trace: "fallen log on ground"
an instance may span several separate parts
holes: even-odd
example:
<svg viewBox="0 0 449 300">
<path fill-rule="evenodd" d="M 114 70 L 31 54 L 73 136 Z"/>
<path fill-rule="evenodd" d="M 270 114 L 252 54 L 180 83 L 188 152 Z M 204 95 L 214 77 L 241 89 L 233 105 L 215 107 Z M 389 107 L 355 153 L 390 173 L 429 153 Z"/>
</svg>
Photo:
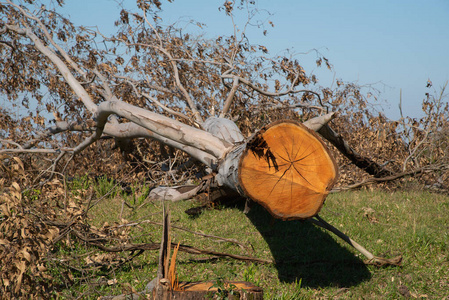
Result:
<svg viewBox="0 0 449 300">
<path fill-rule="evenodd" d="M 211 118 L 205 122 L 205 128 L 208 132 L 232 145 L 224 150 L 216 165 L 211 166 L 214 171 L 215 178 L 219 186 L 226 187 L 262 205 L 274 216 L 285 220 L 290 219 L 307 219 L 317 214 L 321 208 L 327 195 L 332 188 L 338 176 L 337 166 L 333 158 L 319 136 L 308 127 L 317 130 L 332 119 L 333 113 L 312 119 L 304 124 L 290 120 L 277 122 L 268 125 L 254 134 L 246 141 L 235 123 L 227 119 Z M 169 188 L 157 190 L 159 196 L 154 195 L 155 199 L 164 199 L 165 195 L 177 194 L 176 200 L 184 198 L 179 193 L 179 188 L 175 191 Z M 185 199 L 191 197 L 191 193 L 185 193 Z"/>
<path fill-rule="evenodd" d="M 303 125 L 293 121 L 284 121 L 271 124 L 263 128 L 251 137 L 247 143 L 233 149 L 219 167 L 218 181 L 229 187 L 233 187 L 241 194 L 264 206 L 273 216 L 283 219 L 306 219 L 317 214 L 321 208 L 327 195 L 336 181 L 337 175 L 337 167 L 335 162 L 326 147 L 316 134 Z M 222 174 L 226 174 L 225 178 Z"/>
</svg>

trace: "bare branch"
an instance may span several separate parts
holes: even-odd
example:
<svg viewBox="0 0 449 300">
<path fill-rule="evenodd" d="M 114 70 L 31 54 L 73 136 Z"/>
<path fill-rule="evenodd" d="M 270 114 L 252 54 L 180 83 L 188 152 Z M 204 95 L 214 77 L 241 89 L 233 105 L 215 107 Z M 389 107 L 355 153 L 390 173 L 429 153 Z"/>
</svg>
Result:
<svg viewBox="0 0 449 300">
<path fill-rule="evenodd" d="M 189 94 L 185 88 L 182 84 L 179 75 L 179 73 L 176 61 L 168 50 L 164 48 L 162 40 L 159 34 L 152 24 L 148 20 L 144 12 L 144 17 L 147 24 L 152 28 L 156 35 L 159 42 L 158 46 L 140 43 L 129 43 L 123 40 L 122 40 L 125 44 L 129 46 L 133 45 L 137 45 L 145 47 L 150 47 L 157 50 L 161 52 L 168 58 L 171 65 L 174 76 L 176 86 L 180 89 L 186 101 L 194 116 L 195 120 L 199 126 L 203 123 L 201 116 L 195 104 Z"/>
<path fill-rule="evenodd" d="M 59 153 L 62 151 L 59 149 L 26 149 L 21 148 L 17 149 L 6 149 L 0 150 L 0 154 L 5 153 L 39 153 L 50 154 L 55 153 Z"/>
<path fill-rule="evenodd" d="M 221 118 L 222 118 L 227 114 L 232 103 L 234 99 L 234 97 L 239 85 L 239 81 L 238 77 L 234 77 L 233 84 L 231 89 L 223 106 L 223 109 L 219 116 Z"/>
<path fill-rule="evenodd" d="M 29 141 L 25 144 L 23 146 L 24 149 L 29 149 L 39 142 L 51 136 L 62 132 L 69 131 L 74 131 L 85 132 L 94 131 L 95 123 L 93 121 L 82 123 L 81 124 L 77 122 L 68 123 L 64 121 L 57 121 L 54 125 L 46 129 L 45 131 L 38 133 L 36 138 Z"/>
<path fill-rule="evenodd" d="M 198 149 L 219 158 L 224 154 L 231 145 L 227 142 L 220 139 L 207 132 L 192 127 L 175 120 L 169 118 L 149 111 L 120 101 L 107 101 L 100 104 L 96 116 L 99 128 L 103 127 L 107 120 L 107 117 L 111 114 L 116 114 L 126 118 L 131 121 L 153 132 L 156 132 L 160 135 L 167 138 Z"/>
<path fill-rule="evenodd" d="M 222 78 L 234 79 L 233 80 L 238 77 L 239 82 L 243 83 L 254 90 L 263 95 L 271 97 L 277 97 L 284 96 L 289 94 L 304 93 L 309 93 L 315 95 L 319 100 L 321 104 L 321 99 L 320 95 L 316 92 L 309 90 L 294 90 L 291 86 L 288 90 L 281 92 L 271 92 L 265 91 L 258 87 L 250 81 L 235 75 L 222 74 Z"/>
<path fill-rule="evenodd" d="M 139 92 L 134 82 L 134 81 L 129 78 L 120 76 L 123 78 L 133 87 L 133 89 L 137 96 L 142 96 L 155 103 L 156 105 L 172 115 L 177 116 L 191 123 L 191 119 L 183 114 L 175 111 L 167 107 L 161 103 L 155 98 L 146 93 L 142 92 Z"/>
<path fill-rule="evenodd" d="M 348 236 L 333 226 L 328 223 L 323 219 L 317 215 L 313 218 L 308 219 L 308 221 L 318 226 L 330 231 L 339 237 L 347 243 L 352 246 L 366 257 L 368 259 L 364 262 L 367 264 L 371 264 L 377 266 L 400 265 L 402 261 L 402 256 L 400 256 L 390 259 L 375 256 L 365 248 L 353 240 Z"/>
<path fill-rule="evenodd" d="M 56 67 L 75 93 L 77 94 L 88 110 L 94 113 L 97 108 L 96 104 L 93 102 L 90 96 L 87 92 L 73 75 L 65 64 L 54 51 L 47 46 L 45 44 L 32 30 L 30 27 L 25 27 L 24 29 L 14 25 L 10 25 L 6 24 L 6 28 L 11 31 L 15 32 L 18 34 L 27 36 L 34 44 L 37 49 L 44 55 L 53 62 Z"/>
<path fill-rule="evenodd" d="M 202 151 L 194 147 L 188 146 L 174 140 L 165 137 L 143 127 L 131 122 L 127 123 L 119 124 L 114 125 L 107 123 L 104 129 L 104 134 L 107 134 L 116 138 L 149 138 L 160 142 L 166 145 L 183 151 L 196 159 L 207 166 L 212 167 L 217 164 L 217 158 L 210 154 L 204 151 Z"/>
<path fill-rule="evenodd" d="M 362 156 L 351 147 L 349 145 L 343 138 L 343 137 L 332 129 L 329 125 L 325 125 L 317 132 L 330 142 L 344 155 L 349 159 L 358 167 L 370 174 L 376 177 L 383 177 L 392 175 L 392 172 L 384 168 L 369 158 Z"/>
<path fill-rule="evenodd" d="M 97 68 L 96 70 L 95 68 L 94 72 L 96 76 L 100 79 L 102 86 L 103 89 L 101 93 L 102 93 L 104 98 L 108 100 L 112 100 L 113 96 L 113 93 L 106 81 L 106 79 Z"/>
<path fill-rule="evenodd" d="M 189 122 L 191 122 L 191 119 L 183 114 L 175 111 L 167 107 L 161 103 L 155 98 L 150 96 L 149 94 L 142 92 L 140 92 L 140 94 L 157 105 L 157 106 L 161 108 L 167 112 L 175 116 L 177 116 Z"/>
<path fill-rule="evenodd" d="M 83 241 L 104 251 L 109 252 L 121 252 L 125 251 L 148 250 L 160 250 L 160 243 L 151 243 L 131 244 L 127 244 L 116 246 L 107 247 L 95 239 L 92 239 L 84 235 L 80 232 L 78 230 L 72 229 L 71 233 L 73 233 L 79 238 Z M 250 261 L 262 263 L 273 263 L 273 261 L 259 258 L 227 253 L 220 252 L 211 250 L 200 249 L 192 246 L 180 244 L 179 250 L 185 252 L 192 254 L 199 255 L 212 255 L 220 257 L 226 257 L 239 260 L 246 261 Z M 175 247 L 178 245 L 172 242 L 171 247 Z"/>
<path fill-rule="evenodd" d="M 325 126 L 327 126 L 328 122 L 329 122 L 334 118 L 336 117 L 336 113 L 331 113 L 324 115 L 320 116 L 310 119 L 303 123 L 303 125 L 314 131 L 318 132 Z"/>
<path fill-rule="evenodd" d="M 1 144 L 6 143 L 14 145 L 20 149 L 24 149 L 24 147 L 17 143 L 13 141 L 8 140 L 0 139 L 0 142 L 3 143 Z"/>
<path fill-rule="evenodd" d="M 185 88 L 182 84 L 179 77 L 179 73 L 176 62 L 168 51 L 164 48 L 159 48 L 160 51 L 166 55 L 169 59 L 172 66 L 172 71 L 173 69 L 176 84 L 180 90 L 181 90 L 188 104 L 194 115 L 195 120 L 201 125 L 203 121 L 199 112 L 197 109 L 195 104 Z"/>
</svg>

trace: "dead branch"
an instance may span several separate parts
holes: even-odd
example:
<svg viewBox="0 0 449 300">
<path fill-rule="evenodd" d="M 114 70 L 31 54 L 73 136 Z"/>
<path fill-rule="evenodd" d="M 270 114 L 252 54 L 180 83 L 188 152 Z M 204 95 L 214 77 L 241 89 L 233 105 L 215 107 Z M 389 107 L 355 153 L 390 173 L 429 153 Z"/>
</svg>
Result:
<svg viewBox="0 0 449 300">
<path fill-rule="evenodd" d="M 171 228 L 173 228 L 187 232 L 200 236 L 219 240 L 236 244 L 243 249 L 247 250 L 249 253 L 252 249 L 246 245 L 245 244 L 234 239 L 232 239 L 221 237 L 214 235 L 206 234 L 199 232 L 193 231 L 179 226 L 173 225 L 171 225 Z M 149 221 L 150 220 L 146 220 L 144 221 L 131 223 L 117 226 L 117 227 L 128 226 L 132 226 L 145 223 L 161 226 L 163 226 L 163 224 L 159 222 Z"/>
<path fill-rule="evenodd" d="M 155 188 L 150 192 L 149 197 L 151 201 L 159 200 L 175 202 L 184 200 L 189 199 L 193 197 L 203 188 L 202 184 L 195 186 L 186 186 L 188 185 L 181 186 L 163 187 L 159 187 Z"/>
<path fill-rule="evenodd" d="M 37 133 L 36 138 L 26 142 L 23 146 L 24 149 L 29 149 L 39 142 L 56 134 L 67 131 L 74 132 L 93 132 L 95 129 L 95 122 L 91 120 L 83 123 L 75 122 L 70 123 L 63 121 L 56 121 L 54 125 L 41 132 Z"/>
<path fill-rule="evenodd" d="M 126 251 L 149 250 L 160 250 L 160 243 L 151 243 L 129 244 L 125 244 L 113 247 L 107 247 L 97 241 L 97 240 L 89 238 L 85 236 L 76 230 L 70 231 L 83 241 L 106 252 L 122 252 Z M 220 252 L 211 250 L 207 250 L 198 248 L 188 245 L 181 244 L 179 250 L 190 254 L 199 255 L 211 255 L 221 257 L 226 257 L 238 260 L 244 261 L 273 264 L 272 260 L 263 259 L 259 258 L 234 254 Z M 175 243 L 171 243 L 171 247 L 175 247 L 178 245 Z"/>
<path fill-rule="evenodd" d="M 133 89 L 137 96 L 142 96 L 149 100 L 165 111 L 172 115 L 177 116 L 185 120 L 190 123 L 191 123 L 191 119 L 185 115 L 176 111 L 173 110 L 164 105 L 155 98 L 146 93 L 145 93 L 141 91 L 139 92 L 135 84 L 130 78 L 126 78 L 126 80 L 133 88 Z M 123 76 L 120 77 L 124 78 Z"/>
<path fill-rule="evenodd" d="M 107 121 L 107 117 L 111 114 L 117 114 L 149 130 L 174 141 L 180 141 L 185 145 L 197 148 L 202 151 L 213 155 L 218 158 L 222 156 L 231 145 L 228 143 L 202 130 L 194 128 L 180 122 L 156 113 L 131 105 L 121 101 L 104 101 L 98 107 L 98 112 L 96 115 L 97 123 L 97 130 L 102 130 Z M 99 138 L 97 132 L 91 139 Z"/>
<path fill-rule="evenodd" d="M 17 149 L 6 149 L 0 150 L 0 154 L 3 153 L 32 153 L 51 154 L 60 153 L 66 151 L 74 151 L 70 148 L 58 149 L 25 149 L 22 147 L 21 147 Z"/>
<path fill-rule="evenodd" d="M 308 219 L 308 221 L 317 226 L 321 227 L 330 231 L 339 237 L 347 243 L 352 246 L 366 257 L 365 264 L 370 264 L 378 266 L 396 265 L 396 266 L 400 265 L 402 260 L 402 256 L 400 256 L 390 259 L 375 256 L 367 250 L 362 246 L 353 240 L 348 236 L 333 226 L 328 223 L 323 219 L 317 215 L 313 218 Z"/>
<path fill-rule="evenodd" d="M 333 112 L 331 113 L 330 113 L 313 118 L 310 119 L 303 123 L 303 125 L 313 131 L 318 132 L 325 126 L 329 126 L 327 124 L 334 118 L 338 115 L 337 114 Z"/>
<path fill-rule="evenodd" d="M 441 170 L 449 168 L 449 165 L 439 164 L 437 165 L 432 165 L 423 167 L 409 171 L 395 174 L 386 177 L 378 178 L 371 178 L 361 182 L 357 183 L 344 187 L 339 187 L 332 189 L 332 193 L 350 190 L 358 188 L 369 185 L 375 183 L 379 183 L 393 181 L 404 177 L 411 176 L 435 170 Z"/>
<path fill-rule="evenodd" d="M 367 172 L 367 173 L 376 177 L 382 177 L 391 176 L 392 172 L 384 168 L 375 162 L 368 158 L 362 156 L 358 153 L 345 141 L 341 135 L 336 132 L 327 124 L 327 125 L 321 127 L 321 129 L 317 131 L 327 140 L 331 143 L 345 156 L 358 167 Z"/>
<path fill-rule="evenodd" d="M 14 4 L 9 0 L 7 0 L 8 3 L 16 8 L 27 18 L 37 22 L 39 25 L 39 27 L 43 32 L 45 36 L 51 44 L 52 46 L 56 48 L 56 50 L 65 60 L 72 68 L 84 77 L 84 79 L 87 79 L 87 73 L 80 69 L 78 66 L 62 48 L 53 40 L 52 35 L 48 32 L 47 28 L 38 17 L 34 15 L 29 12 L 25 11 L 25 9 L 18 5 Z"/>
<path fill-rule="evenodd" d="M 226 99 L 222 110 L 219 116 L 220 118 L 224 118 L 225 116 L 228 112 L 234 99 L 234 97 L 239 85 L 239 81 L 238 77 L 234 77 L 232 87 Z"/>
<path fill-rule="evenodd" d="M 224 78 L 233 79 L 233 81 L 236 77 L 239 81 L 239 82 L 243 83 L 252 89 L 263 95 L 271 97 L 277 97 L 284 96 L 289 94 L 306 93 L 310 93 L 316 96 L 319 100 L 321 103 L 321 98 L 319 94 L 316 92 L 309 90 L 302 89 L 300 90 L 296 90 L 291 88 L 291 87 L 285 91 L 281 92 L 269 92 L 262 89 L 258 87 L 250 81 L 248 80 L 235 75 L 227 75 L 223 74 L 222 77 Z"/>
<path fill-rule="evenodd" d="M 196 107 L 196 106 L 191 97 L 180 80 L 178 67 L 175 59 L 167 49 L 163 47 L 163 43 L 157 31 L 152 24 L 148 20 L 144 13 L 145 22 L 152 28 L 156 35 L 159 41 L 159 45 L 153 45 L 141 43 L 130 43 L 122 39 L 119 39 L 128 46 L 136 46 L 147 47 L 152 48 L 161 52 L 167 57 L 172 68 L 175 83 L 185 98 L 187 104 L 191 110 L 194 116 L 196 122 L 200 125 L 203 121 L 199 112 Z"/>
</svg>

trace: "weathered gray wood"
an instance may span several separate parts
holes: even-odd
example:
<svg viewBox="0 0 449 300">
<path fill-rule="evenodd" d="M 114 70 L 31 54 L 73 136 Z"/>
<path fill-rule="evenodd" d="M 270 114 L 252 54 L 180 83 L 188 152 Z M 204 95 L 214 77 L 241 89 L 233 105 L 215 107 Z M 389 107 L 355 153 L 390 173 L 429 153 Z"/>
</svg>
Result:
<svg viewBox="0 0 449 300">
<path fill-rule="evenodd" d="M 121 116 L 159 135 L 188 146 L 193 147 L 219 158 L 233 145 L 203 130 L 198 129 L 162 115 L 137 107 L 121 101 L 106 101 L 98 105 L 95 117 L 98 123 L 96 128 L 102 131 L 110 114 L 115 114 Z"/>
<path fill-rule="evenodd" d="M 231 144 L 235 144 L 243 142 L 245 138 L 236 124 L 232 121 L 228 119 L 224 118 L 211 117 L 206 120 L 203 124 L 203 128 L 208 132 L 221 139 L 225 140 Z"/>
<path fill-rule="evenodd" d="M 157 187 L 150 191 L 149 198 L 151 200 L 162 200 L 175 202 L 178 201 L 189 199 L 196 195 L 201 188 L 201 186 L 186 185 L 184 186 L 162 187 Z"/>
</svg>

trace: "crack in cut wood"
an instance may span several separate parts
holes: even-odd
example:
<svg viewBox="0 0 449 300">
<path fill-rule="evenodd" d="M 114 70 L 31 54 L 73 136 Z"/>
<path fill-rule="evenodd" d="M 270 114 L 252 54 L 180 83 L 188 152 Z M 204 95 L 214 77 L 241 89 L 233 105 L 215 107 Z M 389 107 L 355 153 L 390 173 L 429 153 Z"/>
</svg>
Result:
<svg viewBox="0 0 449 300">
<path fill-rule="evenodd" d="M 268 166 L 270 170 L 272 165 L 275 168 L 276 172 L 279 171 L 279 167 L 276 161 L 276 159 L 275 155 L 271 152 L 270 148 L 267 143 L 261 135 L 258 135 L 252 140 L 248 146 L 248 149 L 252 151 L 258 158 L 264 158 L 268 165 Z"/>
</svg>

